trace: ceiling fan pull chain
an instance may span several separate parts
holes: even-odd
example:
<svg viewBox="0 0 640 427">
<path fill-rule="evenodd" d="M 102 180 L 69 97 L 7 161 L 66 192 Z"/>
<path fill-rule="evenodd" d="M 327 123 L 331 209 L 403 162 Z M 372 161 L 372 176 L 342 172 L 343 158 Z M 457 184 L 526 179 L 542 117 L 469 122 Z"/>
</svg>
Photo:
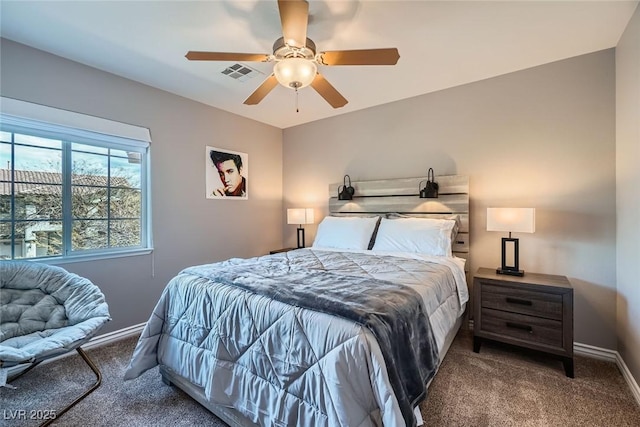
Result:
<svg viewBox="0 0 640 427">
<path fill-rule="evenodd" d="M 296 102 L 295 100 L 296 104 L 296 112 L 299 113 L 298 99 L 299 93 L 298 95 L 298 90 L 299 89 L 295 88 Z"/>
</svg>

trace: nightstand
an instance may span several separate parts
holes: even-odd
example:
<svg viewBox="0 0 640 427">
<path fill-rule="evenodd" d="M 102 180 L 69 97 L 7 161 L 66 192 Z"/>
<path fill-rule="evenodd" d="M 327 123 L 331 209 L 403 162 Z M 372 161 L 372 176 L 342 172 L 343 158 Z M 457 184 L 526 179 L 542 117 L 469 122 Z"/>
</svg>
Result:
<svg viewBox="0 0 640 427">
<path fill-rule="evenodd" d="M 289 248 L 284 248 L 270 251 L 269 253 L 272 254 L 287 252 L 293 250 L 297 249 L 298 248 L 291 247 Z"/>
<path fill-rule="evenodd" d="M 482 339 L 497 341 L 547 353 L 563 360 L 566 376 L 574 378 L 573 345 L 573 290 L 569 281 L 565 276 L 527 273 L 522 277 L 501 275 L 496 273 L 495 269 L 479 268 L 473 279 L 474 315 L 474 352 L 479 352 Z"/>
</svg>

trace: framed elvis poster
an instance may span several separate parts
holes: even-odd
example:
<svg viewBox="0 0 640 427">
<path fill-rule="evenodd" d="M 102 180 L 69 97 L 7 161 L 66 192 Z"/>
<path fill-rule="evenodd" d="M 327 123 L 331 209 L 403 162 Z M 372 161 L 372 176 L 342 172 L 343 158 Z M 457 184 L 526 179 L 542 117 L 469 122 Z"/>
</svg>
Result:
<svg viewBox="0 0 640 427">
<path fill-rule="evenodd" d="M 223 199 L 248 200 L 248 154 L 209 146 L 206 146 L 206 197 L 209 199 Z"/>
</svg>

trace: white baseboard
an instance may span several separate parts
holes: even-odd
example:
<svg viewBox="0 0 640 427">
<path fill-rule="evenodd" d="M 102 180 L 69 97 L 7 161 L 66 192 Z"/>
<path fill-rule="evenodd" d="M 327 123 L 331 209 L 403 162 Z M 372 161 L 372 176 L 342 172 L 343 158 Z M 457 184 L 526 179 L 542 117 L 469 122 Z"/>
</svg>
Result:
<svg viewBox="0 0 640 427">
<path fill-rule="evenodd" d="M 81 347 L 84 349 L 89 349 L 97 347 L 122 339 L 141 333 L 147 323 L 145 322 L 125 328 L 101 335 L 94 337 Z"/>
<path fill-rule="evenodd" d="M 574 342 L 574 354 L 578 355 L 611 362 L 616 363 L 617 357 L 617 351 L 602 348 L 585 344 Z"/>
<path fill-rule="evenodd" d="M 80 347 L 85 350 L 95 348 L 141 333 L 147 322 L 132 326 L 97 336 L 91 339 Z M 46 360 L 41 363 L 42 365 L 76 354 L 75 350 L 74 352 L 69 352 Z"/>
<path fill-rule="evenodd" d="M 628 367 L 618 352 L 616 352 L 616 361 L 617 365 L 630 388 L 633 395 L 639 406 L 640 404 L 640 387 L 628 368 Z"/>
</svg>

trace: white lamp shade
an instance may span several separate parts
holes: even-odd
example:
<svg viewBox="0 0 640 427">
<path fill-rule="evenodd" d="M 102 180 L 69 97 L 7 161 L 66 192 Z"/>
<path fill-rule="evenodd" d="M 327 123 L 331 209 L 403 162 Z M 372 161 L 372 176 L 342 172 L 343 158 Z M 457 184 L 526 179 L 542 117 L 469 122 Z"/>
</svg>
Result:
<svg viewBox="0 0 640 427">
<path fill-rule="evenodd" d="M 287 209 L 287 224 L 313 224 L 314 220 L 314 213 L 313 209 L 309 208 L 294 208 L 290 209 Z"/>
<path fill-rule="evenodd" d="M 535 233 L 535 208 L 487 208 L 487 231 L 518 232 L 531 233 Z"/>
<path fill-rule="evenodd" d="M 279 83 L 286 87 L 297 89 L 305 87 L 311 84 L 317 73 L 317 66 L 313 61 L 303 58 L 286 58 L 276 63 L 274 67 L 274 74 Z"/>
</svg>

